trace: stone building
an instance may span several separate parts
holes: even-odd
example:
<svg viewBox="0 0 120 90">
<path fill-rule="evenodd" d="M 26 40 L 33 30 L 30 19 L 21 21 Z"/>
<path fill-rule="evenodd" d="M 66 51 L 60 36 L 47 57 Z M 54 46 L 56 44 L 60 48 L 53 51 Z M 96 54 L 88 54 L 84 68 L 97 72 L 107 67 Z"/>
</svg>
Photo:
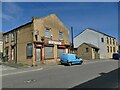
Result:
<svg viewBox="0 0 120 90">
<path fill-rule="evenodd" d="M 51 14 L 48 16 L 40 18 L 32 17 L 32 21 L 18 27 L 14 29 L 4 33 L 3 35 L 4 41 L 3 47 L 4 51 L 4 57 L 7 57 L 6 61 L 13 63 L 19 63 L 31 65 L 36 65 L 42 63 L 46 63 L 59 61 L 59 58 L 62 53 L 69 53 L 70 45 L 69 35 L 69 31 L 61 21 L 55 14 Z"/>
</svg>

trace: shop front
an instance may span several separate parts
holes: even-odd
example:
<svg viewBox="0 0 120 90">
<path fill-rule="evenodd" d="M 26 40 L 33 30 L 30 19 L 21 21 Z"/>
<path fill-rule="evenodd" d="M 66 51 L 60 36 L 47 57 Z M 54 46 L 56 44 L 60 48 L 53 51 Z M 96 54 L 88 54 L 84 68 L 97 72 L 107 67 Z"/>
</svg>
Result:
<svg viewBox="0 0 120 90">
<path fill-rule="evenodd" d="M 36 42 L 38 43 L 34 43 L 35 48 L 34 46 L 35 58 L 35 60 L 36 64 L 43 63 L 52 62 L 59 61 L 59 59 L 62 53 L 69 53 L 69 47 L 71 46 L 67 45 L 63 44 L 65 43 L 58 41 L 46 40 L 42 43 L 38 42 L 40 43 Z"/>
</svg>

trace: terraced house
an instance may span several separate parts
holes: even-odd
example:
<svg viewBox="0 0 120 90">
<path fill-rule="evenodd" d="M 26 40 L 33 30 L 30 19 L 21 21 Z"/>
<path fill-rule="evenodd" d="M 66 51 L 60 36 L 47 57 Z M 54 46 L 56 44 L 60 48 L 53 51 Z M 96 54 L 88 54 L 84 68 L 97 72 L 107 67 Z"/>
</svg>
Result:
<svg viewBox="0 0 120 90">
<path fill-rule="evenodd" d="M 41 18 L 32 17 L 32 21 L 26 24 L 22 25 L 19 27 L 7 32 L 3 34 L 4 42 L 3 46 L 4 50 L 4 57 L 6 57 L 6 59 L 5 60 L 12 63 L 19 63 L 32 65 L 36 65 L 41 63 L 45 63 L 54 62 L 58 61 L 61 54 L 62 53 L 69 53 L 70 48 L 69 31 L 55 14 L 49 14 L 51 15 Z"/>
<path fill-rule="evenodd" d="M 75 37 L 74 38 L 74 48 L 76 48 L 76 52 L 80 58 L 81 57 L 82 57 L 86 59 L 96 59 L 100 58 L 101 59 L 105 59 L 112 58 L 113 53 L 117 53 L 118 51 L 118 43 L 117 39 L 111 36 L 96 30 L 91 28 L 88 28 L 84 30 Z"/>
</svg>

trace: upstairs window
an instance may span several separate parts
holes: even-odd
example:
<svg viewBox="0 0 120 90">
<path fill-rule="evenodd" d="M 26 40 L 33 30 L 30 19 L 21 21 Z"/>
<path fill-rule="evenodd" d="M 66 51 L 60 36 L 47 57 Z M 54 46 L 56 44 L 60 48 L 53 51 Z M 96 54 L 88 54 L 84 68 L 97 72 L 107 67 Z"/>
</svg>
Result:
<svg viewBox="0 0 120 90">
<path fill-rule="evenodd" d="M 112 39 L 110 37 L 110 44 L 112 44 Z"/>
<path fill-rule="evenodd" d="M 109 38 L 107 36 L 107 44 L 109 44 Z"/>
<path fill-rule="evenodd" d="M 11 33 L 11 40 L 14 41 L 15 37 L 14 33 L 15 32 Z"/>
<path fill-rule="evenodd" d="M 5 38 L 5 42 L 8 42 L 9 36 L 10 35 L 6 35 Z"/>
<path fill-rule="evenodd" d="M 38 39 L 39 31 L 35 30 L 37 31 L 34 31 L 35 40 L 37 41 Z"/>
<path fill-rule="evenodd" d="M 86 47 L 85 52 L 88 53 L 89 51 L 88 47 L 87 49 Z"/>
<path fill-rule="evenodd" d="M 113 38 L 113 46 L 115 44 L 115 40 Z"/>
<path fill-rule="evenodd" d="M 51 38 L 50 28 L 45 28 L 45 32 L 46 36 L 44 37 L 48 38 Z"/>
<path fill-rule="evenodd" d="M 104 42 L 104 38 L 101 38 L 101 42 Z"/>
<path fill-rule="evenodd" d="M 116 40 L 116 45 L 118 45 L 117 41 Z"/>
<path fill-rule="evenodd" d="M 62 40 L 63 40 L 63 32 L 59 32 L 59 39 Z"/>
</svg>

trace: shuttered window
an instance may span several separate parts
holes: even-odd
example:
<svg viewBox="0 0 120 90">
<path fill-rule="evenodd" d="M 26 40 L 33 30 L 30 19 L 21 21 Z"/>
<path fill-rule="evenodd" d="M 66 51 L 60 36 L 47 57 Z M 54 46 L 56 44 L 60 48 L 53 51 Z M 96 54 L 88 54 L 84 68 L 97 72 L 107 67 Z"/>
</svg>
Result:
<svg viewBox="0 0 120 90">
<path fill-rule="evenodd" d="M 52 58 L 54 58 L 53 51 L 53 47 L 45 47 L 45 59 Z"/>
<path fill-rule="evenodd" d="M 58 56 L 59 58 L 62 54 L 63 52 L 64 54 L 64 49 L 58 48 Z"/>
<path fill-rule="evenodd" d="M 32 57 L 33 55 L 33 47 L 32 43 L 28 43 L 30 44 L 27 44 L 26 51 L 27 57 Z"/>
</svg>

